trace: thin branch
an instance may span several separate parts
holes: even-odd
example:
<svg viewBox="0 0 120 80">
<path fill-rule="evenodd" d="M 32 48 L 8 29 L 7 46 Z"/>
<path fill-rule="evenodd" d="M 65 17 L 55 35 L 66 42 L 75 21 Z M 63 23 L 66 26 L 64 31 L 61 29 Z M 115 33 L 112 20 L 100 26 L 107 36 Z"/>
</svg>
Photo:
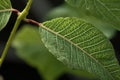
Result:
<svg viewBox="0 0 120 80">
<path fill-rule="evenodd" d="M 28 14 L 30 8 L 32 3 L 32 0 L 28 0 L 28 2 L 26 6 L 22 12 L 17 11 L 19 10 L 13 9 L 9 9 L 6 11 L 12 11 L 17 13 L 18 15 L 17 19 L 13 28 L 10 35 L 8 40 L 6 44 L 0 59 L 0 67 L 1 67 L 4 60 L 7 54 L 9 48 L 11 44 L 11 42 L 12 42 L 15 35 L 17 29 L 21 21 L 25 19 Z"/>
</svg>

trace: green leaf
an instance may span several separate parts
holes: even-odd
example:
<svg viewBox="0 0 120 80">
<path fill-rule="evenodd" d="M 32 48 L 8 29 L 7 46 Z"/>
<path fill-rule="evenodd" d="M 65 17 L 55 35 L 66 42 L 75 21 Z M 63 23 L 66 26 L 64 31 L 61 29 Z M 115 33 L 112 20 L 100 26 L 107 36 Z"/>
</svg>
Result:
<svg viewBox="0 0 120 80">
<path fill-rule="evenodd" d="M 111 39 L 115 36 L 116 32 L 116 29 L 112 28 L 115 27 L 111 25 L 93 16 L 82 16 L 81 14 L 80 18 L 81 18 L 85 21 L 92 24 L 96 27 L 101 31 L 102 31 L 107 38 Z"/>
<path fill-rule="evenodd" d="M 25 27 L 21 29 L 17 34 L 14 41 L 13 40 L 13 45 L 17 52 L 17 55 L 22 59 L 32 66 L 37 69 L 40 74 L 41 75 L 43 76 L 45 80 L 56 80 L 56 78 L 57 78 L 64 73 L 67 72 L 74 74 L 79 75 L 86 77 L 87 77 L 93 80 L 93 76 L 85 72 L 79 71 L 80 72 L 76 71 L 73 71 L 64 66 L 61 62 L 60 62 L 52 55 L 51 54 L 44 46 L 41 40 L 41 38 L 39 34 L 39 30 L 30 26 L 31 25 L 26 25 L 22 27 Z"/>
<path fill-rule="evenodd" d="M 50 21 L 44 22 L 40 29 L 41 33 L 42 40 L 51 53 L 59 60 L 65 64 L 69 67 L 73 69 L 76 69 L 85 70 L 96 75 L 101 80 L 120 80 L 120 68 L 117 60 L 115 56 L 113 48 L 110 42 L 103 34 L 103 33 L 96 28 L 92 25 L 81 20 L 77 18 L 72 18 L 66 17 L 68 18 L 57 18 Z"/>
<path fill-rule="evenodd" d="M 48 19 L 46 20 L 55 18 L 60 17 L 77 17 L 81 18 L 85 21 L 92 24 L 103 32 L 109 39 L 113 38 L 114 34 L 115 36 L 116 31 L 111 24 L 109 24 L 103 21 L 98 18 L 93 16 L 89 16 L 82 13 L 82 11 L 80 11 L 77 9 L 68 5 L 69 4 L 64 4 L 60 6 L 55 8 L 52 10 L 47 14 L 47 18 L 45 19 Z M 69 14 L 70 13 L 72 14 Z"/>
<path fill-rule="evenodd" d="M 79 17 L 80 14 L 78 13 L 76 9 L 72 7 L 67 4 L 63 4 L 59 6 L 54 8 L 50 11 L 47 13 L 46 19 L 51 19 L 59 17 Z M 70 13 L 72 14 L 69 14 Z"/>
<path fill-rule="evenodd" d="M 79 11 L 84 11 L 85 14 L 94 16 L 99 18 L 100 19 L 104 20 L 102 21 L 106 21 L 106 22 L 111 24 L 114 25 L 115 28 L 119 30 L 120 30 L 120 0 L 65 0 L 65 1 L 73 6 L 77 7 L 81 10 Z"/>
<path fill-rule="evenodd" d="M 10 0 L 0 0 L 0 31 L 5 27 L 8 22 L 9 19 L 11 15 L 11 13 L 10 9 L 12 8 Z"/>
</svg>

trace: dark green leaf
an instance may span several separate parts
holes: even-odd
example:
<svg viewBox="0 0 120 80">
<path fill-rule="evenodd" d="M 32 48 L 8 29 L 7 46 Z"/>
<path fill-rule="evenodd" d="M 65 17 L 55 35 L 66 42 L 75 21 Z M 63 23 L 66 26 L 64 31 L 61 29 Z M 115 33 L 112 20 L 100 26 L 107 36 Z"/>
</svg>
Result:
<svg viewBox="0 0 120 80">
<path fill-rule="evenodd" d="M 46 20 L 55 18 L 60 17 L 78 17 L 82 19 L 87 22 L 92 24 L 99 29 L 110 39 L 115 35 L 116 31 L 111 24 L 109 24 L 103 21 L 98 18 L 93 16 L 89 16 L 85 14 L 82 13 L 82 11 L 80 11 L 77 9 L 68 5 L 69 4 L 64 4 L 60 6 L 56 8 L 55 8 L 52 10 L 47 14 L 47 18 L 45 19 L 48 19 Z"/>
<path fill-rule="evenodd" d="M 0 31 L 4 28 L 8 21 L 10 17 L 11 13 L 10 9 L 12 8 L 10 0 L 0 0 Z"/>
<path fill-rule="evenodd" d="M 115 56 L 113 48 L 109 40 L 103 35 L 101 31 L 100 31 L 92 25 L 81 20 L 77 18 L 71 18 L 67 17 L 69 18 L 60 18 L 54 19 L 50 21 L 44 22 L 40 29 L 41 30 L 42 40 L 51 53 L 59 60 L 68 66 L 74 69 L 80 69 L 88 71 L 92 73 L 93 73 L 101 79 L 99 80 L 120 80 L 120 70 L 118 62 Z"/>
<path fill-rule="evenodd" d="M 51 56 L 51 53 L 46 49 L 41 41 L 41 36 L 40 38 L 39 31 L 35 28 L 30 27 L 32 26 L 26 25 L 23 29 L 19 31 L 15 38 L 14 43 L 13 41 L 13 46 L 15 47 L 17 51 L 17 55 L 29 64 L 37 69 L 42 76 L 43 76 L 45 80 L 56 80 L 56 78 L 57 78 L 61 75 L 66 72 L 69 72 L 73 74 L 73 73 L 78 75 L 84 76 L 84 78 L 86 74 L 87 75 L 88 73 L 80 71 L 82 72 L 79 72 L 78 70 L 78 74 L 75 72 L 77 71 L 73 71 L 64 66 L 62 63 L 57 60 L 56 59 L 52 54 Z M 86 77 L 91 78 L 93 78 L 89 76 L 93 76 L 89 74 L 87 77 L 86 75 Z"/>
<path fill-rule="evenodd" d="M 80 18 L 87 22 L 91 23 L 92 24 L 96 27 L 101 31 L 103 32 L 106 37 L 110 39 L 114 37 L 116 33 L 116 30 L 112 27 L 115 27 L 111 25 L 93 16 L 82 16 L 81 14 Z"/>
<path fill-rule="evenodd" d="M 73 6 L 78 7 L 81 12 L 82 10 L 85 14 L 94 16 L 98 18 L 104 20 L 102 21 L 106 21 L 106 22 L 111 24 L 114 25 L 115 28 L 119 30 L 120 30 L 120 0 L 64 0 Z"/>
</svg>

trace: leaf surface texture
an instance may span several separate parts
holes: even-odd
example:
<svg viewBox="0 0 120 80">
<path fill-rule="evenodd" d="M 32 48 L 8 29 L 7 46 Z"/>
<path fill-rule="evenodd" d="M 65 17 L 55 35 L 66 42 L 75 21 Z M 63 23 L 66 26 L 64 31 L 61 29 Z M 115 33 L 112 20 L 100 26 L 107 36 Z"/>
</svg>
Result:
<svg viewBox="0 0 120 80">
<path fill-rule="evenodd" d="M 81 20 L 77 18 L 72 18 L 66 17 L 68 18 L 57 18 L 50 21 L 44 22 L 40 29 L 42 40 L 45 45 L 54 56 L 59 60 L 65 64 L 69 67 L 73 69 L 80 69 L 88 71 L 91 73 L 93 73 L 101 79 L 99 80 L 120 80 L 120 70 L 118 62 L 114 54 L 114 51 L 112 46 L 108 39 L 104 36 L 102 32 L 92 25 Z"/>
<path fill-rule="evenodd" d="M 16 50 L 17 51 L 16 54 L 28 64 L 35 68 L 44 79 L 45 80 L 55 80 L 59 77 L 64 73 L 69 73 L 80 76 L 86 77 L 91 80 L 91 79 L 93 80 L 93 76 L 89 73 L 81 71 L 77 70 L 79 71 L 74 71 L 70 69 L 69 69 L 54 57 L 47 49 L 44 45 L 41 40 L 41 37 L 40 37 L 38 28 L 33 28 L 33 26 L 27 25 L 23 26 L 25 28 L 20 29 L 20 30 L 17 34 L 14 40 L 12 46 L 13 44 L 13 46 Z"/>
<path fill-rule="evenodd" d="M 0 0 L 0 30 L 2 30 L 4 28 L 8 21 L 10 17 L 11 13 L 10 9 L 12 8 L 10 0 Z"/>
<path fill-rule="evenodd" d="M 66 0 L 66 2 L 67 2 L 73 6 L 74 6 L 80 9 L 80 12 L 82 10 L 85 14 L 94 16 L 98 18 L 104 20 L 102 21 L 106 21 L 106 22 L 111 24 L 114 25 L 115 28 L 119 30 L 120 30 L 120 0 Z"/>
</svg>

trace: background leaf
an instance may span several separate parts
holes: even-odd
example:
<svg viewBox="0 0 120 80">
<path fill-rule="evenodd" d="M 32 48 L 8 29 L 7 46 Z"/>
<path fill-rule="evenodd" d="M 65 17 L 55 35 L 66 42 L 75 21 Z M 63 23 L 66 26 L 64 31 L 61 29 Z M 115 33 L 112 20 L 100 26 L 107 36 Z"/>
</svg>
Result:
<svg viewBox="0 0 120 80">
<path fill-rule="evenodd" d="M 69 73 L 78 75 L 89 78 L 88 80 L 90 79 L 93 80 L 93 75 L 89 74 L 89 73 L 77 70 L 78 71 L 73 70 L 75 71 L 69 69 L 60 62 L 46 49 L 41 41 L 41 36 L 40 38 L 39 32 L 37 28 L 34 28 L 29 25 L 25 25 L 24 28 L 21 29 L 17 34 L 14 41 L 13 40 L 13 45 L 17 52 L 17 55 L 22 59 L 32 66 L 36 68 L 40 74 L 41 75 L 43 76 L 45 80 L 55 80 L 64 73 Z"/>
<path fill-rule="evenodd" d="M 8 21 L 10 17 L 11 13 L 10 9 L 12 8 L 10 0 L 0 0 L 0 31 L 4 28 Z"/>
<path fill-rule="evenodd" d="M 87 22 L 92 24 L 104 33 L 109 39 L 113 38 L 116 33 L 116 31 L 111 24 L 109 24 L 97 18 L 98 17 L 90 16 L 86 15 L 81 12 L 83 11 L 79 11 L 79 10 L 75 8 L 70 6 L 71 5 L 65 4 L 62 5 L 57 7 L 52 10 L 47 14 L 46 19 L 47 20 L 48 20 L 59 17 L 77 17 L 82 19 Z"/>
<path fill-rule="evenodd" d="M 88 71 L 92 73 L 93 73 L 101 79 L 99 80 L 120 80 L 120 70 L 118 62 L 115 57 L 114 51 L 112 46 L 111 44 L 105 36 L 96 28 L 90 24 L 83 21 L 77 18 L 71 18 L 67 17 L 69 18 L 60 18 L 54 19 L 50 21 L 45 22 L 40 26 L 45 29 L 41 29 L 40 27 L 42 40 L 43 41 L 45 45 L 54 56 L 59 60 L 65 64 L 73 69 L 80 69 Z"/>
<path fill-rule="evenodd" d="M 91 15 L 97 17 L 97 18 L 107 22 L 108 23 L 113 24 L 116 29 L 120 30 L 120 0 L 65 0 L 65 1 L 73 6 L 78 7 L 76 8 L 80 8 L 78 9 L 83 12 L 87 15 Z"/>
</svg>

